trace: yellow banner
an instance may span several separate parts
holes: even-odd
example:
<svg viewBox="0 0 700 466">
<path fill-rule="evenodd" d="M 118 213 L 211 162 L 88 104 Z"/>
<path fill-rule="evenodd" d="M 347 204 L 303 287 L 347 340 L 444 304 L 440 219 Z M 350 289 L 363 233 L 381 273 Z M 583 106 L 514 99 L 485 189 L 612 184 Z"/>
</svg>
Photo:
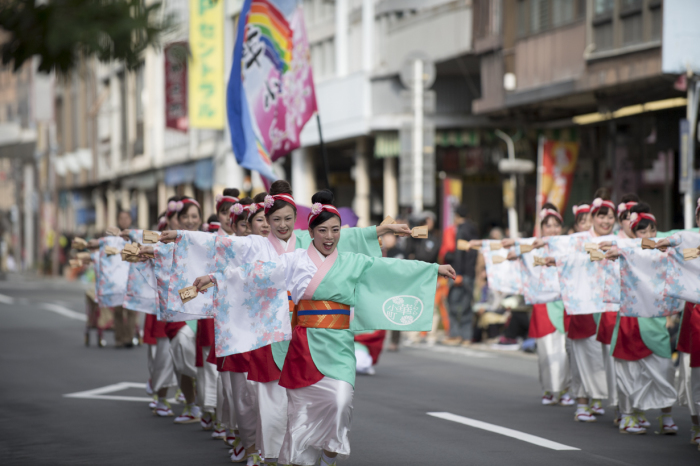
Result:
<svg viewBox="0 0 700 466">
<path fill-rule="evenodd" d="M 225 122 L 224 63 L 224 0 L 190 0 L 190 32 L 189 37 L 191 53 L 192 54 L 188 68 L 188 102 L 189 126 L 196 128 L 223 129 Z"/>
</svg>

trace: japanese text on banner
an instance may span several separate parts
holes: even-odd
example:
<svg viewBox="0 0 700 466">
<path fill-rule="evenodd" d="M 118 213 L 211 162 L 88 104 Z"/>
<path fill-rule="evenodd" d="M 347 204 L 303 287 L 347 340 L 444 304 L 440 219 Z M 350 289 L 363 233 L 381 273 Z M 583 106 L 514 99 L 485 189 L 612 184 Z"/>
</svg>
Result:
<svg viewBox="0 0 700 466">
<path fill-rule="evenodd" d="M 223 129 L 225 123 L 224 116 L 224 33 L 223 29 L 224 7 L 224 0 L 190 0 L 190 45 L 192 57 L 188 68 L 189 122 L 191 127 L 200 128 Z"/>
</svg>

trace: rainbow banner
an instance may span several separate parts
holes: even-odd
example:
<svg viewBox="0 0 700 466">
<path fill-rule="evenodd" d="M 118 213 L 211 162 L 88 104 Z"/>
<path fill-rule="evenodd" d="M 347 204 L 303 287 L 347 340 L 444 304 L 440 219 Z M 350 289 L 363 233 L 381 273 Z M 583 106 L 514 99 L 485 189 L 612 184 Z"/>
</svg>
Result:
<svg viewBox="0 0 700 466">
<path fill-rule="evenodd" d="M 300 0 L 245 0 L 239 19 L 233 62 L 227 92 L 227 108 L 233 151 L 239 164 L 248 169 L 257 171 L 264 177 L 270 180 L 277 179 L 271 166 L 273 161 L 286 155 L 300 146 L 299 136 L 304 126 L 317 110 L 316 100 L 308 45 Z"/>
</svg>

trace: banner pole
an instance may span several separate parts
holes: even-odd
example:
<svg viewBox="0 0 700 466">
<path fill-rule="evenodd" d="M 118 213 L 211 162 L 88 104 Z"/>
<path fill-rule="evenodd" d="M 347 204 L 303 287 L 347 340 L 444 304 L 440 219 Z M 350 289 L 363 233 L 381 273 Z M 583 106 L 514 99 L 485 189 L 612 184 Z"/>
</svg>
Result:
<svg viewBox="0 0 700 466">
<path fill-rule="evenodd" d="M 326 148 L 323 137 L 319 112 L 317 110 L 316 115 L 317 125 L 321 150 L 324 163 L 324 178 L 326 187 L 331 191 L 331 186 L 329 180 L 329 163 Z"/>
<path fill-rule="evenodd" d="M 538 141 L 537 164 L 536 183 L 537 187 L 536 198 L 535 227 L 534 236 L 539 237 L 541 232 L 540 231 L 539 214 L 542 208 L 543 202 L 542 188 L 543 162 L 544 143 L 545 139 L 544 135 L 540 134 Z M 561 215 L 564 215 L 562 211 Z"/>
</svg>

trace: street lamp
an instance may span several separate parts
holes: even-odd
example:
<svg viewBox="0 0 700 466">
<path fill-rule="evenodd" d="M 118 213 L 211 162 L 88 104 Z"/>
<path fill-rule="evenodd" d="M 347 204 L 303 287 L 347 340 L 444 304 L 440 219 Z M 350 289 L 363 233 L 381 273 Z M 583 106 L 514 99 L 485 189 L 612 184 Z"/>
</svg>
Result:
<svg viewBox="0 0 700 466">
<path fill-rule="evenodd" d="M 515 205 L 515 196 L 517 192 L 517 183 L 516 174 L 527 174 L 533 172 L 535 168 L 533 162 L 529 160 L 519 159 L 515 159 L 514 143 L 511 137 L 501 130 L 496 129 L 495 134 L 506 143 L 508 152 L 508 159 L 504 159 L 499 162 L 499 172 L 506 174 L 510 174 L 510 188 L 513 194 L 513 200 L 508 207 L 508 226 L 511 238 L 517 238 L 518 234 L 518 217 Z"/>
</svg>

